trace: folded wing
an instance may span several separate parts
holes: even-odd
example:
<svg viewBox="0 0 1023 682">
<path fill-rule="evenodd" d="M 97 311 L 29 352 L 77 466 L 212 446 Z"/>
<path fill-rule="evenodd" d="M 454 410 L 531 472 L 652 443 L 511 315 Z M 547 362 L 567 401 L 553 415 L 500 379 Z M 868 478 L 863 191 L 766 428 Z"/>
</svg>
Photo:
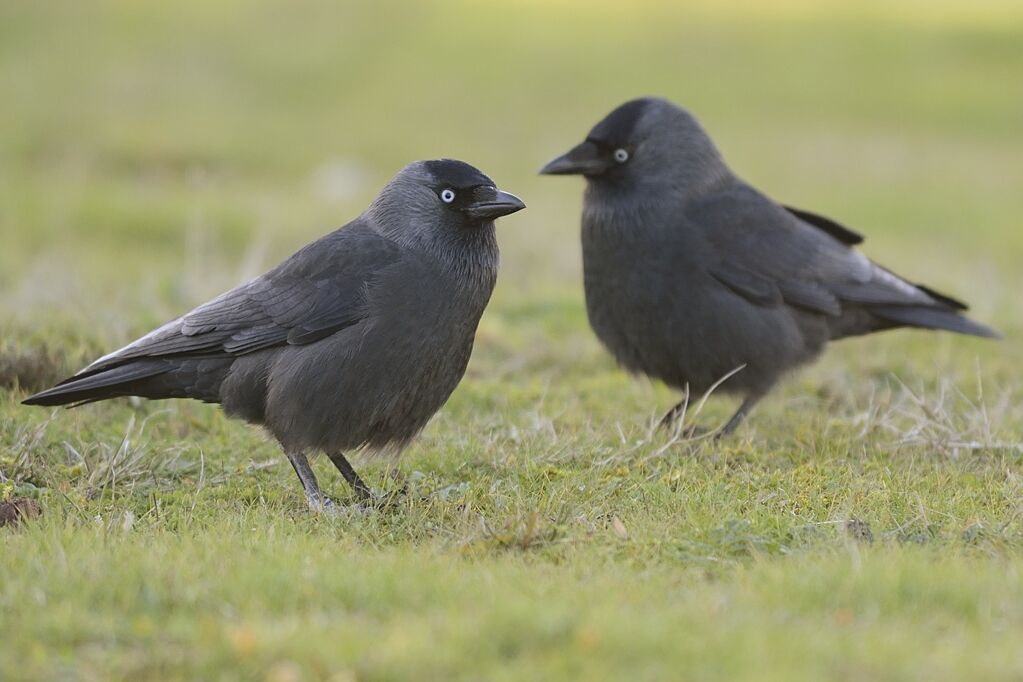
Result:
<svg viewBox="0 0 1023 682">
<path fill-rule="evenodd" d="M 309 344 L 363 321 L 369 314 L 365 294 L 380 271 L 396 263 L 401 257 L 398 246 L 357 222 L 308 245 L 273 270 L 202 305 L 115 352 L 106 355 L 57 386 L 26 399 L 26 404 L 60 404 L 123 395 L 117 391 L 144 379 L 170 373 L 197 360 L 230 359 L 275 346 Z"/>
<path fill-rule="evenodd" d="M 874 262 L 852 248 L 863 237 L 833 221 L 815 214 L 778 205 L 746 185 L 720 194 L 694 208 L 692 217 L 719 258 L 709 266 L 711 275 L 758 306 L 784 304 L 832 318 L 836 337 L 869 332 L 880 328 L 902 326 L 932 328 L 985 337 L 997 336 L 997 332 L 962 315 L 967 308 L 963 303 L 927 287 L 910 282 Z"/>
</svg>

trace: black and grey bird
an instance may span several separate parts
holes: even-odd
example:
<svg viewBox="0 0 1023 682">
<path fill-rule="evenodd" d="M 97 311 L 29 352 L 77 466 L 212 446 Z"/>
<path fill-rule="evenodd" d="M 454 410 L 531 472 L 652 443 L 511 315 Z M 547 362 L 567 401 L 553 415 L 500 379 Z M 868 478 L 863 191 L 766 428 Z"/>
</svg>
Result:
<svg viewBox="0 0 1023 682">
<path fill-rule="evenodd" d="M 690 113 L 661 98 L 642 98 L 622 104 L 594 127 L 583 142 L 541 169 L 544 175 L 584 175 L 587 182 L 582 215 L 582 245 L 587 313 L 595 334 L 625 369 L 655 377 L 678 389 L 704 393 L 729 374 L 720 389 L 742 395 L 742 405 L 722 430 L 729 434 L 785 372 L 817 357 L 828 341 L 898 327 L 940 329 L 983 337 L 996 337 L 995 331 L 963 316 L 966 305 L 925 286 L 908 282 L 853 249 L 864 238 L 824 216 L 778 204 L 733 174 L 700 124 Z M 683 401 L 665 416 L 667 424 L 683 409 Z"/>
<path fill-rule="evenodd" d="M 25 399 L 25 405 L 74 405 L 127 395 L 152 399 L 189 398 L 222 405 L 227 414 L 265 427 L 279 442 L 300 479 L 311 508 L 333 507 L 320 490 L 305 453 L 324 451 L 361 499 L 371 494 L 343 453 L 362 448 L 397 452 L 419 432 L 450 395 L 464 374 L 481 316 L 494 288 L 500 261 L 493 220 L 525 208 L 521 199 L 497 189 L 491 179 L 474 167 L 455 159 L 413 162 L 391 180 L 367 210 L 351 223 L 309 244 L 265 274 L 218 297 L 95 362 L 57 386 Z"/>
</svg>

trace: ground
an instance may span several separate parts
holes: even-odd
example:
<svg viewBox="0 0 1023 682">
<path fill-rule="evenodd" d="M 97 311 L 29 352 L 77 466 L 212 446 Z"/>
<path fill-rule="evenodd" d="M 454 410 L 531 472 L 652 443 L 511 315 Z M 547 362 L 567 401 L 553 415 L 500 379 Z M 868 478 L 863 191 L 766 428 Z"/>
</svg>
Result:
<svg viewBox="0 0 1023 682">
<path fill-rule="evenodd" d="M 726 680 L 1020 679 L 1023 675 L 1023 324 L 1020 320 L 1023 187 L 1023 6 L 1016 2 L 776 3 L 534 2 L 396 2 L 343 6 L 324 1 L 141 4 L 125 1 L 82 4 L 0 2 L 0 503 L 0 679 L 35 679 L 651 679 Z M 440 156 L 464 158 L 525 199 L 529 209 L 499 222 L 503 269 L 465 380 L 399 465 L 411 493 L 386 510 L 330 518 L 309 513 L 290 465 L 262 434 L 200 403 L 114 401 L 68 411 L 22 407 L 20 398 L 277 262 L 305 242 L 357 215 L 387 179 L 409 160 Z M 1005 333 L 1002 342 L 902 331 L 836 344 L 819 364 L 792 377 L 726 442 L 686 441 L 652 427 L 678 396 L 618 369 L 588 331 L 582 300 L 578 242 L 580 180 L 536 177 L 540 165 L 571 146 L 613 105 L 643 93 L 664 95 L 694 110 L 740 174 L 779 200 L 831 216 L 869 237 L 862 250 L 900 273 L 967 300 L 975 316 Z M 729 398 L 693 396 L 687 422 L 718 426 L 736 405 Z M 379 490 L 397 487 L 383 461 L 365 460 L 358 469 Z M 343 482 L 323 459 L 315 463 L 326 490 L 350 502 Z"/>
</svg>

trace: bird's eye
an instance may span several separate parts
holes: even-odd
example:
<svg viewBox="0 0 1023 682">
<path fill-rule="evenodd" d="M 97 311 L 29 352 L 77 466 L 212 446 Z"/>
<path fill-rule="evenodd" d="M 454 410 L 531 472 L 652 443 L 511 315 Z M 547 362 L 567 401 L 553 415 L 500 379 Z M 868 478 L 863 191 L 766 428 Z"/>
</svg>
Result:
<svg viewBox="0 0 1023 682">
<path fill-rule="evenodd" d="M 440 197 L 443 202 L 449 204 L 454 201 L 456 196 L 454 190 L 447 188 L 440 193 Z"/>
<path fill-rule="evenodd" d="M 623 148 L 619 148 L 614 151 L 613 156 L 615 161 L 620 164 L 625 163 L 629 158 L 629 152 Z"/>
</svg>

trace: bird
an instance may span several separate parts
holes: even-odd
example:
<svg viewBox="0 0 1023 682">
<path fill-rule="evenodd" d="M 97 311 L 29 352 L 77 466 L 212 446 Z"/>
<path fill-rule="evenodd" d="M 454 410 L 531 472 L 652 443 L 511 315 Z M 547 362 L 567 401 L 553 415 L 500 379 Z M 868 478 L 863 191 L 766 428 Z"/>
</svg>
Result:
<svg viewBox="0 0 1023 682">
<path fill-rule="evenodd" d="M 261 426 L 276 439 L 297 474 L 311 510 L 337 513 L 339 505 L 322 493 L 306 453 L 323 451 L 343 476 L 361 504 L 375 496 L 344 455 L 361 449 L 391 455 L 401 452 L 446 401 L 465 373 L 479 322 L 496 283 L 499 261 L 494 220 L 526 208 L 517 196 L 499 189 L 487 175 L 463 161 L 443 159 L 412 162 L 396 175 L 357 219 L 310 243 L 266 273 L 223 294 L 96 361 L 54 387 L 24 399 L 25 405 L 79 405 L 128 395 L 151 399 L 188 398 L 221 405 L 227 415 Z"/>
<path fill-rule="evenodd" d="M 944 330 L 981 337 L 999 337 L 993 329 L 964 316 L 967 305 L 924 285 L 913 283 L 874 262 L 855 249 L 865 238 L 837 222 L 813 212 L 778 203 L 734 175 L 700 122 L 688 111 L 663 98 L 643 97 L 621 104 L 591 129 L 583 142 L 546 164 L 539 172 L 546 175 L 583 175 L 586 181 L 581 222 L 581 234 L 586 310 L 593 332 L 623 368 L 664 382 L 687 396 L 664 415 L 661 426 L 671 425 L 685 410 L 689 393 L 719 390 L 742 397 L 739 408 L 715 435 L 730 435 L 784 374 L 817 358 L 829 341 L 900 327 Z"/>
</svg>

